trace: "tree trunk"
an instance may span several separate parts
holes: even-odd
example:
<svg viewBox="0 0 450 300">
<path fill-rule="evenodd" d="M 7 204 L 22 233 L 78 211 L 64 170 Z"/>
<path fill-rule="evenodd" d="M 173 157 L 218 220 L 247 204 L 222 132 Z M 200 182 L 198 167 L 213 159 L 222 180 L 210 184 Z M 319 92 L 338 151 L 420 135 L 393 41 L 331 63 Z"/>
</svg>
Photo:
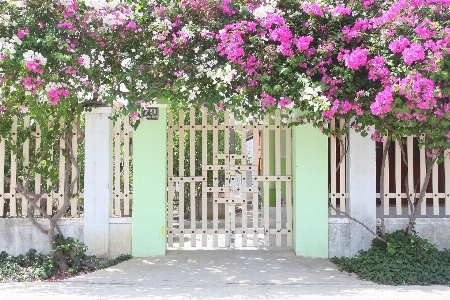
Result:
<svg viewBox="0 0 450 300">
<path fill-rule="evenodd" d="M 62 252 L 63 251 L 57 251 L 56 253 L 56 257 L 58 261 L 58 270 L 61 272 L 66 273 L 69 269 L 68 263 L 66 258 Z M 50 223 L 50 227 L 48 231 L 48 238 L 51 245 L 52 250 L 56 250 L 56 244 L 54 240 L 54 231 L 55 227 L 53 223 L 51 221 Z"/>
<path fill-rule="evenodd" d="M 425 197 L 427 188 L 431 177 L 434 161 L 431 157 L 426 157 L 426 174 L 425 179 L 421 187 L 421 191 L 419 197 L 419 198 L 414 205 L 414 210 L 412 214 L 410 215 L 409 220 L 408 233 L 411 234 L 412 232 L 412 226 L 415 221 L 417 217 L 418 212 Z"/>
<path fill-rule="evenodd" d="M 388 138 L 387 140 L 385 148 L 384 146 L 382 161 L 380 173 L 380 210 L 381 230 L 381 234 L 384 238 L 386 232 L 385 225 L 384 211 L 384 207 L 385 197 L 384 199 L 385 194 L 384 179 L 384 171 L 386 162 L 386 158 L 387 158 L 390 146 L 390 142 Z"/>
</svg>

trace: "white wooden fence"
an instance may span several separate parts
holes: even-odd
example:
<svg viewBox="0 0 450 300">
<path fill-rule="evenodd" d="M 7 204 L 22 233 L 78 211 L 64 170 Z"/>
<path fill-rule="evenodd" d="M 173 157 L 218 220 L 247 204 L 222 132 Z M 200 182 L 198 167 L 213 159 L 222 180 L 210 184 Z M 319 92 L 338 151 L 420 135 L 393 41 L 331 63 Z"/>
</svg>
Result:
<svg viewBox="0 0 450 300">
<path fill-rule="evenodd" d="M 420 186 L 425 178 L 425 150 L 418 150 L 413 137 L 407 137 L 404 148 L 407 156 L 407 167 L 403 164 L 398 143 L 393 146 L 385 167 L 385 195 L 386 199 L 383 209 L 385 215 L 392 217 L 408 216 L 405 187 L 403 183 L 406 169 L 409 173 L 409 186 Z M 114 167 L 113 178 L 114 186 L 112 199 L 112 217 L 132 216 L 132 130 L 128 117 L 115 122 L 113 135 Z M 0 178 L 8 177 L 13 179 L 10 184 L 0 179 L 0 217 L 20 217 L 24 215 L 28 205 L 15 190 L 17 183 L 14 179 L 17 175 L 17 162 L 16 157 L 10 150 L 5 148 L 5 142 L 0 141 L 0 166 L 9 166 L 0 168 Z M 450 216 L 450 158 L 446 157 L 445 163 L 434 167 L 431 179 L 427 189 L 426 198 L 421 207 L 421 215 L 429 217 L 438 216 Z M 348 195 L 346 191 L 346 158 L 341 156 L 345 148 L 346 136 L 344 136 L 339 140 L 345 143 L 343 148 L 336 138 L 330 137 L 329 144 L 330 149 L 329 194 L 330 204 L 345 212 Z M 46 208 L 47 213 L 51 215 L 54 207 L 61 207 L 63 203 L 62 193 L 56 190 L 51 193 L 43 195 L 41 205 Z M 71 217 L 83 217 L 83 187 L 77 183 L 78 197 L 71 198 L 71 205 L 66 216 Z M 35 131 L 36 143 L 26 141 L 23 145 L 24 165 L 39 145 L 39 137 L 41 129 L 38 124 Z M 21 130 L 30 126 L 30 118 L 26 116 L 19 123 L 17 117 L 13 117 L 13 126 L 12 133 L 16 133 Z M 34 179 L 35 192 L 53 184 L 38 174 Z M 84 145 L 78 145 L 79 133 L 74 129 L 73 136 L 74 151 L 78 151 Z M 60 177 L 62 183 L 64 178 L 64 169 L 63 160 L 60 160 Z M 339 216 L 334 210 L 330 208 L 330 216 L 335 217 Z M 377 158 L 377 168 L 379 172 L 382 159 Z M 54 152 L 55 159 L 62 153 Z M 420 193 L 414 193 L 413 197 L 418 197 Z M 72 174 L 77 171 L 72 167 Z M 330 126 L 336 126 L 334 122 Z M 65 144 L 61 142 L 61 148 Z"/>
<path fill-rule="evenodd" d="M 18 163 L 16 155 L 10 149 L 6 149 L 4 139 L 0 143 L 0 179 L 0 204 L 0 217 L 4 216 L 9 217 L 19 217 L 25 215 L 28 207 L 27 201 L 23 201 L 22 197 L 16 190 L 17 185 Z M 52 157 L 59 162 L 59 172 L 60 184 L 57 190 L 53 190 L 51 193 L 42 195 L 41 207 L 46 209 L 47 214 L 52 215 L 54 208 L 61 208 L 64 203 L 63 193 L 58 192 L 64 190 L 65 167 L 64 163 L 65 159 L 59 159 L 62 155 L 62 150 L 54 152 Z M 30 156 L 40 147 L 40 135 L 42 130 L 37 123 L 33 134 L 36 138 L 32 144 L 29 139 L 23 143 L 23 165 L 28 165 Z M 76 217 L 80 217 L 80 201 L 83 197 L 83 193 L 79 188 L 79 182 L 77 182 L 75 188 L 76 191 L 80 192 L 78 197 L 74 197 L 71 201 L 70 207 L 67 216 Z M 28 116 L 23 116 L 23 121 L 19 122 L 17 117 L 13 115 L 12 138 L 17 141 L 17 134 L 19 130 L 25 129 L 29 128 L 31 120 Z M 53 186 L 49 179 L 42 178 L 40 174 L 36 174 L 34 181 L 35 193 L 40 193 L 41 191 Z M 72 140 L 73 146 L 73 150 L 76 154 L 79 149 L 78 141 L 79 135 L 76 126 L 74 126 Z M 64 150 L 65 144 L 63 140 L 60 141 L 60 148 Z M 76 172 L 76 168 L 73 166 L 71 171 L 73 176 Z M 11 182 L 7 183 L 4 179 L 5 176 L 10 178 Z M 36 210 L 33 214 L 37 215 L 40 213 Z M 84 167 L 80 164 L 82 171 Z"/>
<path fill-rule="evenodd" d="M 398 142 L 392 144 L 385 163 L 384 176 L 385 198 L 383 209 L 384 215 L 390 217 L 407 217 L 410 212 L 408 208 L 406 190 L 404 182 L 408 171 L 408 184 L 410 188 L 416 187 L 415 193 L 411 191 L 410 196 L 414 199 L 419 198 L 420 193 L 420 189 L 424 182 L 426 169 L 425 164 L 426 155 L 424 149 L 419 149 L 417 145 L 417 138 L 411 136 L 403 138 L 405 143 L 403 146 L 406 156 L 407 165 L 404 164 L 401 155 L 401 149 Z M 427 188 L 424 201 L 422 203 L 419 217 L 443 217 L 450 216 L 450 157 L 447 156 L 444 163 L 434 166 L 429 184 Z M 348 198 L 348 194 L 346 191 L 346 156 L 342 157 L 347 143 L 346 136 L 342 136 L 339 140 L 333 137 L 329 139 L 330 152 L 329 173 L 329 187 L 330 191 L 329 196 L 330 203 L 340 211 L 346 211 L 346 202 Z M 383 145 L 381 143 L 377 145 L 377 206 L 380 206 L 379 179 L 381 168 L 382 150 L 386 143 L 386 140 Z M 335 217 L 343 216 L 330 208 L 330 216 Z M 337 126 L 334 120 L 330 125 L 333 129 Z M 340 127 L 344 124 L 340 121 Z M 341 165 L 338 164 L 342 158 Z"/>
</svg>

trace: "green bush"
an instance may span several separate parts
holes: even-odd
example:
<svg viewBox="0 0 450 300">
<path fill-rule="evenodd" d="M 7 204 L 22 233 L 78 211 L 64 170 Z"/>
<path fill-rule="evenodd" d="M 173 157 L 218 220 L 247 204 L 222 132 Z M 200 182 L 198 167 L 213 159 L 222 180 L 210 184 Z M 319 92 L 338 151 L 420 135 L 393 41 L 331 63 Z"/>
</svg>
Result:
<svg viewBox="0 0 450 300">
<path fill-rule="evenodd" d="M 13 256 L 9 255 L 4 251 L 0 253 L 0 282 L 21 281 L 52 280 L 62 279 L 68 276 L 72 276 L 92 272 L 96 270 L 108 267 L 130 259 L 132 255 L 122 255 L 112 260 L 105 260 L 86 254 L 87 246 L 77 240 L 70 237 L 68 239 L 58 235 L 54 238 L 56 248 L 47 255 L 40 254 L 34 249 L 30 249 L 25 255 Z M 60 250 L 67 260 L 69 267 L 67 274 L 58 272 L 58 261 L 55 254 Z"/>
<path fill-rule="evenodd" d="M 395 285 L 420 285 L 443 284 L 450 284 L 450 250 L 446 249 L 442 251 L 438 250 L 436 245 L 429 243 L 426 239 L 420 238 L 413 229 L 412 234 L 408 234 L 406 230 L 399 230 L 385 236 L 388 243 L 387 245 L 378 239 L 374 239 L 370 249 L 366 251 L 360 251 L 355 257 L 351 258 L 341 257 L 342 258 L 334 257 L 331 260 L 338 265 L 340 271 L 352 273 L 356 273 L 358 278 L 371 281 L 382 284 Z"/>
</svg>

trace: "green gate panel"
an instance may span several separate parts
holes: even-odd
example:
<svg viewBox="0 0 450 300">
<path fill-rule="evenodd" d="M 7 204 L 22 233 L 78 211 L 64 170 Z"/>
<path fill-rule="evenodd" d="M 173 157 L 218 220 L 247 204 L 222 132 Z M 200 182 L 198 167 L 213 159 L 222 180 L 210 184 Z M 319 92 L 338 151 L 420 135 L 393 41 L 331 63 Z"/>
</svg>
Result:
<svg viewBox="0 0 450 300">
<path fill-rule="evenodd" d="M 310 124 L 307 124 L 294 127 L 292 144 L 293 182 L 293 243 L 294 249 L 297 255 L 328 258 L 328 137 Z"/>
<path fill-rule="evenodd" d="M 138 257 L 165 255 L 166 251 L 166 217 L 167 195 L 166 189 L 167 185 L 167 153 L 166 118 L 167 112 L 165 107 L 159 107 L 159 120 L 141 120 L 141 124 L 134 133 L 133 138 L 133 206 L 132 229 L 132 255 Z"/>
</svg>

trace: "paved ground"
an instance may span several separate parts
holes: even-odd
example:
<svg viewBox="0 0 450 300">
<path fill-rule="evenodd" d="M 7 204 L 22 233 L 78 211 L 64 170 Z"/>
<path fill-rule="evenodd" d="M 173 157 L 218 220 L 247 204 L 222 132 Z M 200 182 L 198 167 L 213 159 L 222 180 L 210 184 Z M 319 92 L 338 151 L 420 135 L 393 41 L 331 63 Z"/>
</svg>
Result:
<svg viewBox="0 0 450 300">
<path fill-rule="evenodd" d="M 135 258 L 108 269 L 58 282 L 45 282 L 0 284 L 0 300 L 41 299 L 51 300 L 56 299 L 70 300 L 75 299 L 207 299 L 365 299 L 404 299 L 413 300 L 418 299 L 450 299 L 450 286 L 432 286 L 428 287 L 412 286 L 391 287 L 358 280 L 354 275 L 338 272 L 335 265 L 328 260 L 298 257 L 288 248 L 278 250 L 201 250 L 183 251 L 171 250 L 165 257 Z"/>
</svg>

